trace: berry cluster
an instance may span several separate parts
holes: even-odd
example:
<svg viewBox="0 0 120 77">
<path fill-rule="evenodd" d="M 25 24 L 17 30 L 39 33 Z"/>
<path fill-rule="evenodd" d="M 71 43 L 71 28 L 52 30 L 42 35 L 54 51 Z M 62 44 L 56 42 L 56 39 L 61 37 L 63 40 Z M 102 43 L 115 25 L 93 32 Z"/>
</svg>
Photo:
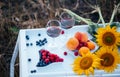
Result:
<svg viewBox="0 0 120 77">
<path fill-rule="evenodd" d="M 45 38 L 42 40 L 36 41 L 36 45 L 38 46 L 42 46 L 46 44 L 47 43 L 47 39 Z"/>
<path fill-rule="evenodd" d="M 40 57 L 39 61 L 37 65 L 37 67 L 41 67 L 46 66 L 52 63 L 57 62 L 63 62 L 63 58 L 60 58 L 58 55 L 51 53 L 47 50 L 42 49 L 42 50 L 39 51 Z"/>
</svg>

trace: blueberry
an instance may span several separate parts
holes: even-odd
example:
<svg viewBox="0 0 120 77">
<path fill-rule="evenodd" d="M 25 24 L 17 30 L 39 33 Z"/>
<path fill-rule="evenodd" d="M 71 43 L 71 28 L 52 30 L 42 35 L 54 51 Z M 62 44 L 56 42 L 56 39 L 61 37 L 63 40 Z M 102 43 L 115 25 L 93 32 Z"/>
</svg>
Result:
<svg viewBox="0 0 120 77">
<path fill-rule="evenodd" d="M 39 46 L 42 46 L 40 43 Z"/>
<path fill-rule="evenodd" d="M 36 45 L 39 45 L 40 44 L 37 40 L 36 43 Z"/>
<path fill-rule="evenodd" d="M 36 43 L 36 46 L 40 44 Z"/>
<path fill-rule="evenodd" d="M 40 65 L 40 67 L 44 65 L 42 63 L 38 64 Z"/>
<path fill-rule="evenodd" d="M 41 52 L 40 54 L 39 52 L 40 59 L 41 61 L 42 56 Z"/>
<path fill-rule="evenodd" d="M 38 41 L 35 42 L 38 43 Z"/>
<path fill-rule="evenodd" d="M 32 71 L 35 73 L 38 71 L 34 70 Z"/>
<path fill-rule="evenodd" d="M 43 45 L 44 45 L 44 43 L 40 44 Z"/>
<path fill-rule="evenodd" d="M 39 42 L 39 44 L 42 44 L 42 42 Z"/>
<path fill-rule="evenodd" d="M 33 69 L 32 71 L 31 69 L 31 73 L 34 73 Z"/>
<path fill-rule="evenodd" d="M 40 32 L 38 35 L 39 36 L 41 36 Z"/>
<path fill-rule="evenodd" d="M 40 67 L 41 66 L 41 62 L 38 62 L 37 67 Z"/>
<path fill-rule="evenodd" d="M 43 42 L 46 41 L 46 37 L 45 39 L 44 37 Z"/>
<path fill-rule="evenodd" d="M 36 70 L 31 70 L 31 73 L 36 73 Z"/>
<path fill-rule="evenodd" d="M 44 40 L 47 40 L 45 37 Z"/>
<path fill-rule="evenodd" d="M 41 40 L 39 40 L 39 43 L 43 41 Z"/>
<path fill-rule="evenodd" d="M 33 44 L 34 43 L 30 43 L 31 47 Z"/>
<path fill-rule="evenodd" d="M 30 62 L 31 60 L 29 57 L 28 61 Z"/>
<path fill-rule="evenodd" d="M 26 46 L 29 46 L 29 43 L 26 43 Z"/>
<path fill-rule="evenodd" d="M 40 63 L 39 63 L 35 66 L 40 67 Z"/>
<path fill-rule="evenodd" d="M 37 63 L 36 67 L 40 67 L 39 63 L 38 65 Z"/>
<path fill-rule="evenodd" d="M 29 36 L 27 35 L 26 34 L 26 39 L 29 40 Z"/>
<path fill-rule="evenodd" d="M 47 40 L 44 42 L 47 43 Z"/>
<path fill-rule="evenodd" d="M 46 66 L 46 63 L 44 62 L 41 64 L 44 66 Z"/>
<path fill-rule="evenodd" d="M 43 41 L 45 43 L 47 43 L 47 39 L 45 37 Z"/>
<path fill-rule="evenodd" d="M 40 62 L 43 63 L 44 61 L 42 58 Z"/>
</svg>

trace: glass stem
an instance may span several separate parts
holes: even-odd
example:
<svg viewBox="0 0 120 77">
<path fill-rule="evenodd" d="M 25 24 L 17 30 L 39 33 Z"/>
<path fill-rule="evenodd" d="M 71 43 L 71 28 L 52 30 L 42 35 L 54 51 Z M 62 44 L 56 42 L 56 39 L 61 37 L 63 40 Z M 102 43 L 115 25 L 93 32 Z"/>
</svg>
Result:
<svg viewBox="0 0 120 77">
<path fill-rule="evenodd" d="M 52 46 L 55 46 L 55 38 L 52 38 Z"/>
</svg>

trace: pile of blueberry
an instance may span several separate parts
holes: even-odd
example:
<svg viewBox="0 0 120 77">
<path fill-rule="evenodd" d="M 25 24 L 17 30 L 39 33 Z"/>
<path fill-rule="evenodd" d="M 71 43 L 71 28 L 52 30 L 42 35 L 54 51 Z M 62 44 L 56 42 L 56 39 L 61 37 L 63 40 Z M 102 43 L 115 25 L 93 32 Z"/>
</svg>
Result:
<svg viewBox="0 0 120 77">
<path fill-rule="evenodd" d="M 43 67 L 55 62 L 63 62 L 63 58 L 60 58 L 58 55 L 51 53 L 47 50 L 41 49 L 39 52 L 40 56 L 39 63 L 38 61 L 37 67 Z"/>
<path fill-rule="evenodd" d="M 47 43 L 47 39 L 45 38 L 42 40 L 36 41 L 36 46 L 42 46 L 46 44 Z"/>
</svg>

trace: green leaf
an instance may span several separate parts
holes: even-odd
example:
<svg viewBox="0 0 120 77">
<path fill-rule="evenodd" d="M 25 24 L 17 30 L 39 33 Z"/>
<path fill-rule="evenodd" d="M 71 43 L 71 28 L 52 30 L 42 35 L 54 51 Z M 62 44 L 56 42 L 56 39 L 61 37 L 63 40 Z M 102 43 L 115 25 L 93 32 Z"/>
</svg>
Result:
<svg viewBox="0 0 120 77">
<path fill-rule="evenodd" d="M 120 27 L 120 23 L 118 22 L 112 22 L 110 25 L 110 27 L 112 27 L 116 26 L 117 28 Z"/>
</svg>

